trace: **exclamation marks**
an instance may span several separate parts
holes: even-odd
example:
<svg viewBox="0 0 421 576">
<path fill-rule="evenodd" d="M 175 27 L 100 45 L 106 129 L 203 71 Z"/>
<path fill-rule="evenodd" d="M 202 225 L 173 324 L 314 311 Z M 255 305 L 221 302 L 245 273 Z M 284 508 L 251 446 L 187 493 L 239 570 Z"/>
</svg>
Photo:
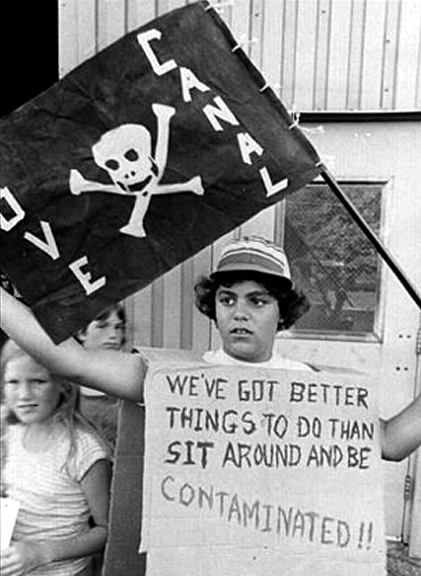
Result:
<svg viewBox="0 0 421 576">
<path fill-rule="evenodd" d="M 358 548 L 361 549 L 365 548 L 365 549 L 370 551 L 373 540 L 373 522 L 361 522 L 359 531 Z"/>
</svg>

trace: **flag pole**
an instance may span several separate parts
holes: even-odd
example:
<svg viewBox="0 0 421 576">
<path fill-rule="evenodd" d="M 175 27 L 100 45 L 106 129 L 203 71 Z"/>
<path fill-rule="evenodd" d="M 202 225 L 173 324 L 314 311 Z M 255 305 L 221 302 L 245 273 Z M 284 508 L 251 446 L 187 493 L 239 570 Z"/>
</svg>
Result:
<svg viewBox="0 0 421 576">
<path fill-rule="evenodd" d="M 388 250 L 374 233 L 364 219 L 344 193 L 329 170 L 323 164 L 321 175 L 330 188 L 339 200 L 352 216 L 354 220 L 370 241 L 384 260 L 395 274 L 408 293 L 421 310 L 421 295 L 409 279 L 402 270 L 397 262 Z"/>
</svg>

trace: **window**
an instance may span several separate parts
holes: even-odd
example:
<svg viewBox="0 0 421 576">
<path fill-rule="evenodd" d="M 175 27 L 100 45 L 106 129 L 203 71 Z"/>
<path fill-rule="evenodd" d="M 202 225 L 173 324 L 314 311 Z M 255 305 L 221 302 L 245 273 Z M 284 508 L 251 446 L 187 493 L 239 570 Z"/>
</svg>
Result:
<svg viewBox="0 0 421 576">
<path fill-rule="evenodd" d="M 340 335 L 365 335 L 375 332 L 380 288 L 380 259 L 374 247 L 326 184 L 312 183 L 288 197 L 285 208 L 284 245 L 290 261 L 293 275 L 298 286 L 302 288 L 311 302 L 311 309 L 295 324 L 295 332 L 330 333 Z M 381 220 L 382 183 L 348 183 L 339 185 L 375 233 L 379 235 Z"/>
</svg>

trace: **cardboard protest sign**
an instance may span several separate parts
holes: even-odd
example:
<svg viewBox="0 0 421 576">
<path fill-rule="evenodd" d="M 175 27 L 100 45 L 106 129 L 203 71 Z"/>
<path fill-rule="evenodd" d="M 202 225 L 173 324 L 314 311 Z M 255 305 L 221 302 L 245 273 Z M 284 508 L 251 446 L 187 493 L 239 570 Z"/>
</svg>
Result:
<svg viewBox="0 0 421 576">
<path fill-rule="evenodd" d="M 0 215 L 2 251 L 0 265 L 46 329 L 57 343 L 81 329 L 106 306 L 138 290 L 235 227 L 316 177 L 320 171 L 318 155 L 237 43 L 217 13 L 204 1 L 171 12 L 132 32 L 75 69 L 54 86 L 1 121 L 1 192 Z"/>
<path fill-rule="evenodd" d="M 149 366 L 145 394 L 146 416 L 144 485 L 141 550 L 147 552 L 147 575 L 186 576 L 228 576 L 236 573 L 248 576 L 265 576 L 273 574 L 328 576 L 349 576 L 358 573 L 370 576 L 385 574 L 385 555 L 379 426 L 375 387 L 365 376 L 306 371 L 289 371 L 237 366 L 213 366 L 199 362 L 154 362 Z"/>
</svg>

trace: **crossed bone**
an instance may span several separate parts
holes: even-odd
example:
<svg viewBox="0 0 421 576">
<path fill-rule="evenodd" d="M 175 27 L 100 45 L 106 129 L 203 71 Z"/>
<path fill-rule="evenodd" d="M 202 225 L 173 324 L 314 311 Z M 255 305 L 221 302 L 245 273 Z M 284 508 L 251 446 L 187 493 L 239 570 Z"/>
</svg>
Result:
<svg viewBox="0 0 421 576">
<path fill-rule="evenodd" d="M 201 176 L 196 176 L 184 183 L 160 184 L 166 165 L 168 155 L 169 129 L 170 120 L 176 109 L 164 105 L 154 104 L 152 107 L 158 121 L 158 133 L 155 154 L 155 163 L 159 171 L 156 175 L 151 171 L 148 182 L 142 189 L 131 192 L 137 197 L 128 223 L 119 231 L 137 237 L 145 237 L 146 233 L 142 223 L 149 205 L 152 195 L 186 192 L 191 192 L 197 195 L 204 195 L 204 190 L 202 185 Z M 104 192 L 118 194 L 128 194 L 115 184 L 107 184 L 85 179 L 78 170 L 71 170 L 69 184 L 72 194 L 77 195 L 89 192 Z"/>
<path fill-rule="evenodd" d="M 149 195 L 183 192 L 191 192 L 202 196 L 204 192 L 200 176 L 196 176 L 183 183 L 163 184 L 159 184 L 159 181 L 152 181 L 142 190 L 132 193 L 137 196 L 142 195 L 144 196 Z M 70 189 L 73 195 L 79 195 L 88 192 L 105 192 L 117 194 L 127 195 L 129 194 L 114 184 L 104 184 L 100 182 L 85 179 L 78 170 L 72 169 L 70 173 Z"/>
</svg>

